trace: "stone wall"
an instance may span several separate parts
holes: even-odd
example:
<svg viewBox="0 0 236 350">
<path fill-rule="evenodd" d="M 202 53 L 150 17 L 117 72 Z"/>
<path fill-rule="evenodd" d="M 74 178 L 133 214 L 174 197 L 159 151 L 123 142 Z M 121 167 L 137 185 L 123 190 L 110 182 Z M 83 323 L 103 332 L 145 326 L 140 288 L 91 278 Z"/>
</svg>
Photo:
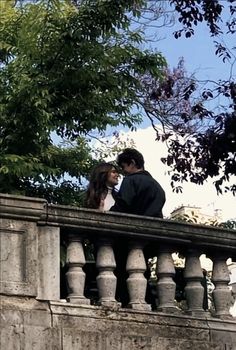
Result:
<svg viewBox="0 0 236 350">
<path fill-rule="evenodd" d="M 60 302 L 41 302 L 31 298 L 1 296 L 1 313 L 0 348 L 4 350 L 142 350 L 168 350 L 172 349 L 181 350 L 236 350 L 236 324 L 231 320 L 223 321 L 207 318 L 203 319 L 189 316 L 184 316 L 160 314 L 154 314 L 150 312 L 142 312 L 127 310 L 119 310 L 89 306 L 77 306 Z"/>
<path fill-rule="evenodd" d="M 10 196 L 0 194 L 0 350 L 9 350 L 168 350 L 172 349 L 183 350 L 236 350 L 236 320 L 229 314 L 230 292 L 228 285 L 229 278 L 225 262 L 228 257 L 235 257 L 236 247 L 236 232 L 149 218 L 101 213 L 91 210 L 48 205 L 44 200 Z M 83 295 L 78 295 L 78 290 L 82 293 L 83 289 L 80 281 L 84 278 L 82 252 L 78 253 L 77 248 L 81 248 L 81 239 L 88 236 L 100 242 L 102 251 L 112 254 L 112 244 L 107 237 L 118 237 L 119 242 L 129 242 L 132 248 L 129 257 L 129 273 L 132 278 L 133 284 L 129 291 L 134 294 L 144 297 L 145 287 L 142 246 L 147 242 L 156 250 L 159 258 L 159 286 L 163 293 L 158 296 L 162 301 L 162 307 L 150 312 L 143 300 L 135 300 L 126 308 L 122 308 L 113 298 L 111 303 L 106 301 L 105 296 L 109 289 L 108 281 L 114 281 L 114 263 L 105 259 L 102 253 L 99 259 L 98 266 L 100 275 L 106 288 L 102 290 L 100 306 L 89 305 L 89 300 L 85 301 Z M 169 253 L 177 247 L 182 247 L 187 254 L 186 273 L 189 301 L 188 310 L 180 310 L 174 306 L 174 300 L 168 290 L 174 290 L 173 276 L 174 272 Z M 203 251 L 215 257 L 214 275 L 216 307 L 216 312 L 204 311 L 200 297 L 202 291 L 198 257 Z M 73 303 L 60 299 L 60 236 L 62 232 L 72 239 L 70 244 L 69 265 L 74 290 L 70 290 L 70 298 Z"/>
<path fill-rule="evenodd" d="M 60 228 L 51 226 L 39 226 L 39 221 L 44 219 L 46 214 L 46 200 L 18 196 L 2 195 L 0 194 L 0 282 L 0 293 L 10 295 L 21 295 L 35 297 L 48 300 L 58 300 L 60 297 L 59 267 L 60 251 Z"/>
</svg>

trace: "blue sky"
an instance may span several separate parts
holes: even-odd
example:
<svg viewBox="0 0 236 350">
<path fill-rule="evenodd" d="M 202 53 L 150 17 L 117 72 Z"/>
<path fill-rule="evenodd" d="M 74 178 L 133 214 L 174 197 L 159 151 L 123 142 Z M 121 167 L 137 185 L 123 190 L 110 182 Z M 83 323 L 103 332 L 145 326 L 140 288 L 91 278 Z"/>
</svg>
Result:
<svg viewBox="0 0 236 350">
<path fill-rule="evenodd" d="M 159 28 L 149 27 L 151 28 L 146 29 L 146 37 L 155 40 L 150 40 L 141 47 L 151 49 L 161 52 L 166 59 L 168 64 L 171 69 L 177 66 L 180 58 L 183 57 L 188 76 L 194 75 L 201 83 L 199 83 L 199 87 L 203 87 L 203 82 L 208 80 L 213 81 L 228 80 L 230 76 L 232 67 L 231 63 L 236 59 L 236 50 L 232 50 L 235 45 L 235 35 L 230 34 L 219 37 L 212 37 L 206 24 L 207 23 L 200 23 L 194 27 L 195 34 L 189 38 L 183 36 L 176 40 L 172 32 L 181 29 L 181 25 L 175 18 L 175 24 L 171 26 L 159 26 Z M 216 47 L 214 41 L 222 42 L 222 44 L 226 43 L 228 48 L 231 49 L 232 55 L 231 61 L 222 62 L 222 58 L 215 55 Z M 225 100 L 221 97 L 208 103 L 208 107 L 215 108 Z M 145 128 L 150 124 L 144 117 L 144 120 L 140 126 L 141 128 Z M 225 22 L 228 18 L 228 14 L 224 13 L 223 17 Z M 226 27 L 222 23 L 222 29 L 226 30 Z M 235 70 L 236 64 L 233 67 L 233 73 L 235 74 Z M 158 23 L 159 24 L 163 21 L 160 19 Z"/>
<path fill-rule="evenodd" d="M 215 54 L 215 48 L 214 41 L 223 40 L 229 48 L 235 47 L 235 35 L 228 34 L 228 35 L 223 34 L 220 39 L 210 36 L 209 29 L 205 23 L 200 23 L 194 28 L 195 34 L 189 38 L 182 37 L 178 39 L 175 39 L 172 33 L 176 30 L 181 29 L 181 25 L 177 20 L 173 27 L 163 27 L 156 30 L 156 37 L 161 39 L 161 40 L 151 43 L 150 46 L 161 51 L 166 58 L 171 68 L 177 64 L 179 57 L 184 57 L 187 70 L 191 73 L 196 72 L 198 78 L 219 79 L 227 79 L 229 75 L 230 65 L 226 63 L 222 63 L 222 59 L 217 57 Z M 227 5 L 223 13 L 223 21 L 227 21 L 228 17 L 227 9 L 229 5 Z M 225 28 L 222 21 L 222 29 Z M 224 0 L 220 2 L 224 4 Z"/>
<path fill-rule="evenodd" d="M 213 78 L 226 77 L 228 69 L 222 62 L 215 54 L 215 48 L 213 42 L 213 38 L 210 37 L 205 26 L 203 26 L 197 30 L 196 34 L 191 38 L 183 38 L 176 39 L 169 34 L 166 39 L 164 39 L 156 43 L 157 49 L 159 49 L 167 59 L 167 61 L 170 66 L 174 66 L 177 64 L 179 57 L 184 57 L 187 71 L 191 73 L 194 72 L 200 79 L 205 78 Z"/>
</svg>

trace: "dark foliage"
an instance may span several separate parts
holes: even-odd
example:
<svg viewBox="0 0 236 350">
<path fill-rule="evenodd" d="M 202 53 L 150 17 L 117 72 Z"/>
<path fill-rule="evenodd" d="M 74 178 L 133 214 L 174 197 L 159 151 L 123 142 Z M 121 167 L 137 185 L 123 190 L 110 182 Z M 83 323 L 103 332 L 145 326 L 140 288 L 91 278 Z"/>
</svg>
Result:
<svg viewBox="0 0 236 350">
<path fill-rule="evenodd" d="M 215 82 L 203 90 L 197 101 L 191 100 L 191 108 L 187 111 L 183 111 L 182 117 L 182 121 L 192 126 L 189 130 L 181 123 L 176 123 L 174 129 L 178 134 L 177 138 L 173 139 L 169 139 L 170 134 L 164 135 L 164 140 L 168 139 L 169 155 L 162 161 L 172 168 L 172 185 L 176 191 L 181 190 L 181 186 L 175 184 L 185 181 L 190 181 L 198 184 L 202 184 L 210 177 L 214 177 L 216 188 L 219 194 L 224 190 L 236 194 L 236 184 L 232 184 L 231 177 L 236 175 L 236 82 L 234 76 L 231 74 L 228 80 Z M 183 35 L 189 39 L 194 33 L 195 27 L 204 21 L 208 26 L 210 35 L 214 37 L 214 41 L 216 48 L 215 54 L 221 58 L 224 63 L 232 63 L 231 73 L 233 71 L 234 58 L 233 49 L 228 48 L 218 41 L 221 35 L 231 35 L 235 33 L 235 28 L 236 20 L 235 16 L 236 10 L 236 0 L 217 1 L 197 0 L 171 0 L 170 2 L 177 12 L 179 21 L 182 28 L 173 34 L 177 39 Z M 186 89 L 184 99 L 189 100 L 195 93 L 196 81 L 195 86 L 190 84 Z M 216 98 L 221 102 L 215 110 L 209 109 L 209 102 Z M 225 23 L 223 21 L 223 13 L 228 12 L 229 17 Z M 170 85 L 168 88 L 168 95 L 172 94 L 173 89 Z M 196 129 L 196 121 L 201 127 Z"/>
</svg>

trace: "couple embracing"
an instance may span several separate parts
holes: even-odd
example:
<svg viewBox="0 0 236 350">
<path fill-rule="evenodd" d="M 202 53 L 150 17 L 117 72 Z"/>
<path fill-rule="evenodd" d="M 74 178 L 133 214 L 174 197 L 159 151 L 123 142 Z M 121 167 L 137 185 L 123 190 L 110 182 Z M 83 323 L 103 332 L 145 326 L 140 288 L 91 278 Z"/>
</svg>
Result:
<svg viewBox="0 0 236 350">
<path fill-rule="evenodd" d="M 118 155 L 117 163 L 122 172 L 125 176 L 121 184 L 119 191 L 116 191 L 115 187 L 118 183 L 119 179 L 119 171 L 117 167 L 110 163 L 102 163 L 96 166 L 91 173 L 90 182 L 87 190 L 86 199 L 86 206 L 90 208 L 98 209 L 102 211 L 112 211 L 138 215 L 148 216 L 162 218 L 163 216 L 162 211 L 165 201 L 165 192 L 159 183 L 153 178 L 149 172 L 144 169 L 144 159 L 141 153 L 136 150 L 131 148 L 127 148 L 122 153 Z"/>
</svg>

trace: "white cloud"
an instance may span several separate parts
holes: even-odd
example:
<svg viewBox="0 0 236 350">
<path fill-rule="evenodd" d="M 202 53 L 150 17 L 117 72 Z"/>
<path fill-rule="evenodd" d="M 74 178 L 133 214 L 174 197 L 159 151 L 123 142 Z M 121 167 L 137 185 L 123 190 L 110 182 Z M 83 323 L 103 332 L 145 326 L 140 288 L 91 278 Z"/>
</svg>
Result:
<svg viewBox="0 0 236 350">
<path fill-rule="evenodd" d="M 145 129 L 140 129 L 135 132 L 128 132 L 129 136 L 134 140 L 137 149 L 143 154 L 145 161 L 145 169 L 149 171 L 152 175 L 163 187 L 166 193 L 166 203 L 163 209 L 164 216 L 168 216 L 173 210 L 182 205 L 187 205 L 201 207 L 204 213 L 210 215 L 214 215 L 214 210 L 218 209 L 222 209 L 222 218 L 224 221 L 229 219 L 236 218 L 236 197 L 231 194 L 233 193 L 225 193 L 221 195 L 217 195 L 215 187 L 213 184 L 213 180 L 208 182 L 203 185 L 197 185 L 190 183 L 183 183 L 183 193 L 173 193 L 170 183 L 170 175 L 166 172 L 170 169 L 161 162 L 160 158 L 167 154 L 167 149 L 164 143 L 155 141 L 155 132 L 151 126 Z M 128 134 L 124 133 L 124 138 Z"/>
</svg>

